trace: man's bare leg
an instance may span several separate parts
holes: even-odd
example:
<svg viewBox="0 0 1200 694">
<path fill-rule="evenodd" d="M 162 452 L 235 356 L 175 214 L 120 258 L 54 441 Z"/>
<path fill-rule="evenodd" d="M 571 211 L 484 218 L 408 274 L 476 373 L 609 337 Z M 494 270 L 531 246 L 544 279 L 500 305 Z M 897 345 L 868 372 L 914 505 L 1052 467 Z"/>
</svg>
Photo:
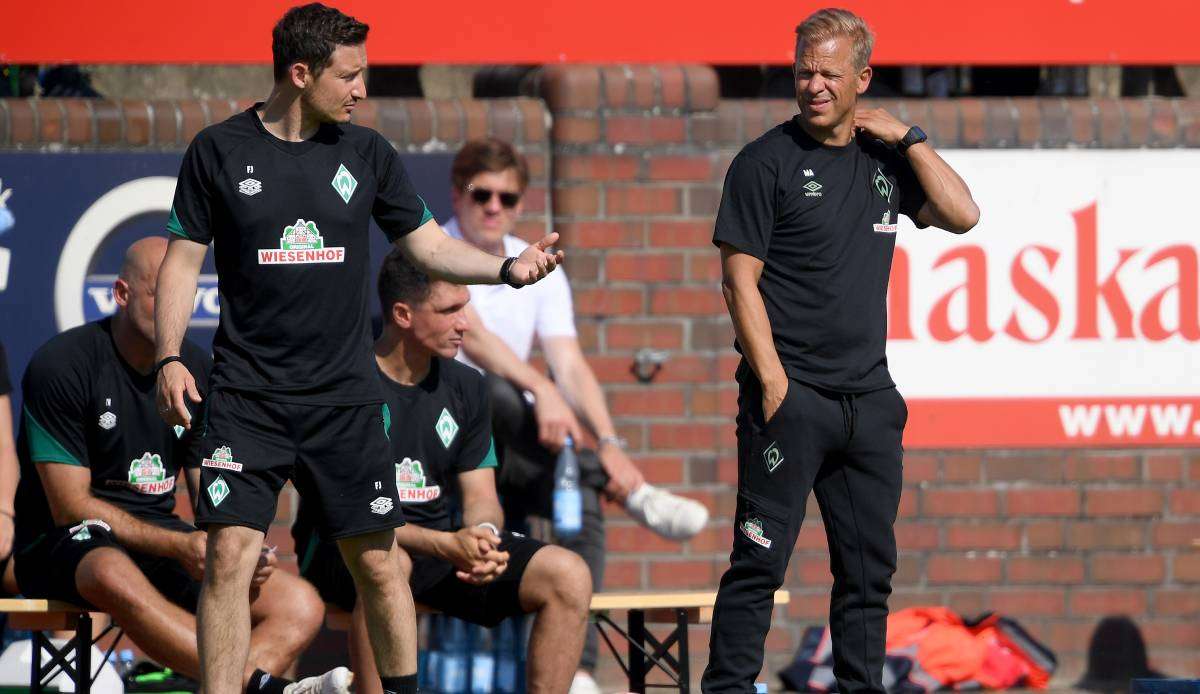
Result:
<svg viewBox="0 0 1200 694">
<path fill-rule="evenodd" d="M 355 675 L 355 685 L 357 694 L 383 694 L 382 686 L 374 659 L 362 601 L 358 601 L 353 609 L 349 634 L 349 653 L 350 663 Z"/>
<path fill-rule="evenodd" d="M 381 677 L 398 677 L 415 674 L 417 670 L 417 643 L 415 610 L 408 582 L 411 564 L 405 552 L 395 545 L 393 529 L 337 540 L 344 561 L 354 579 L 359 600 L 363 607 L 376 665 Z"/>
<path fill-rule="evenodd" d="M 213 525 L 208 528 L 206 564 L 198 612 L 198 641 L 201 664 L 201 691 L 205 694 L 240 694 L 250 647 L 251 623 L 248 593 L 264 537 L 263 532 L 247 527 Z"/>
<path fill-rule="evenodd" d="M 530 637 L 528 656 L 528 692 L 565 692 L 569 689 L 582 652 L 592 591 L 590 572 L 585 562 L 575 553 L 556 546 L 546 546 L 536 552 L 530 560 L 522 577 L 519 592 L 522 609 L 536 614 Z"/>
<path fill-rule="evenodd" d="M 245 667 L 244 684 L 256 668 L 278 677 L 286 677 L 290 669 L 321 628 L 324 616 L 324 604 L 311 584 L 281 569 L 276 569 L 266 581 L 251 592 L 250 617 L 252 625 L 248 661 Z"/>
</svg>

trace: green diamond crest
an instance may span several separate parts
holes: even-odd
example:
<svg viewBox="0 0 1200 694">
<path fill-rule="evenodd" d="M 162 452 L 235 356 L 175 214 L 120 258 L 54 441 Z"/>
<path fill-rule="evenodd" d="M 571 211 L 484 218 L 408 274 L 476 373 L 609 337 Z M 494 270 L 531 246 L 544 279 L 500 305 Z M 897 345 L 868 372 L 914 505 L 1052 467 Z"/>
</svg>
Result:
<svg viewBox="0 0 1200 694">
<path fill-rule="evenodd" d="M 218 476 L 214 482 L 208 486 L 207 490 L 214 507 L 218 506 L 230 495 L 230 489 L 222 476 Z"/>
<path fill-rule="evenodd" d="M 349 171 L 343 164 L 339 164 L 339 167 L 331 183 L 335 190 L 347 205 L 357 187 L 357 181 Z"/>
<path fill-rule="evenodd" d="M 459 426 L 447 409 L 443 408 L 435 426 L 435 429 L 445 448 L 449 448 L 457 433 Z"/>
</svg>

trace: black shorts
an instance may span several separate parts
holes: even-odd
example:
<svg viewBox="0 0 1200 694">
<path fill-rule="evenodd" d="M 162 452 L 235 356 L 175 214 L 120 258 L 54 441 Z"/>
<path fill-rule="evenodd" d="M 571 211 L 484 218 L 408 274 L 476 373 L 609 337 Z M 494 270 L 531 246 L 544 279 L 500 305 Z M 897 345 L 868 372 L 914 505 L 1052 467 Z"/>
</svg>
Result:
<svg viewBox="0 0 1200 694">
<path fill-rule="evenodd" d="M 79 594 L 75 581 L 76 569 L 90 551 L 104 547 L 113 547 L 125 552 L 147 578 L 169 601 L 195 614 L 202 584 L 192 577 L 178 561 L 170 558 L 140 553 L 122 546 L 105 523 L 94 521 L 86 521 L 78 525 L 58 527 L 50 531 L 15 555 L 15 575 L 21 592 L 24 597 L 61 600 L 85 607 L 96 608 Z M 154 525 L 183 533 L 195 532 L 196 528 L 176 516 L 162 519 L 143 519 Z"/>
<path fill-rule="evenodd" d="M 337 539 L 403 526 L 403 522 L 385 427 L 386 405 L 324 406 L 297 405 L 249 398 L 226 390 L 209 395 L 201 447 L 203 454 L 196 517 L 198 527 L 214 524 L 244 526 L 266 532 L 275 516 L 277 496 L 289 478 L 315 514 L 322 536 Z"/>
<path fill-rule="evenodd" d="M 489 583 L 479 586 L 458 580 L 451 563 L 433 557 L 413 555 L 413 572 L 410 582 L 414 601 L 465 621 L 491 628 L 509 617 L 526 613 L 520 606 L 519 586 L 529 561 L 546 544 L 524 536 L 503 531 L 499 549 L 509 553 L 509 564 L 504 573 Z M 356 600 L 355 586 L 335 544 L 321 541 L 314 536 L 302 545 L 298 538 L 297 549 L 305 551 L 300 558 L 300 573 L 316 587 L 323 600 L 336 605 L 347 612 L 352 611 Z"/>
</svg>

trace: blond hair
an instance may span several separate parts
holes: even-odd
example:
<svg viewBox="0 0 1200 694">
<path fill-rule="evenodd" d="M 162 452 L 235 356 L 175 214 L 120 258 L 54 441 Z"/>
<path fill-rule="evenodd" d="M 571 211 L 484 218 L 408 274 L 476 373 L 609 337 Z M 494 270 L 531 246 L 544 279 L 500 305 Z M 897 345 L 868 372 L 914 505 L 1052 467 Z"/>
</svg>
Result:
<svg viewBox="0 0 1200 694">
<path fill-rule="evenodd" d="M 847 38 L 851 40 L 855 68 L 861 70 L 868 66 L 874 43 L 874 36 L 864 20 L 848 10 L 836 8 L 824 8 L 812 14 L 796 27 L 796 60 L 800 56 L 801 44 L 812 45 L 823 43 L 835 38 Z"/>
</svg>

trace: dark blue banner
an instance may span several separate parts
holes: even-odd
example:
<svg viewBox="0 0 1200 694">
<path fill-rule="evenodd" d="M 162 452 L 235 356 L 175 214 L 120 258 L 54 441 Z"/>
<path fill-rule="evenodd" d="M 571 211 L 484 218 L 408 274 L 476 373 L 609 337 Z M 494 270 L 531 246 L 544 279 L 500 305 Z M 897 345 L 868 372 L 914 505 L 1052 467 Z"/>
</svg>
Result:
<svg viewBox="0 0 1200 694">
<path fill-rule="evenodd" d="M 8 351 L 10 376 L 19 392 L 19 380 L 33 351 L 55 333 L 110 314 L 116 309 L 111 290 L 125 250 L 134 240 L 151 235 L 164 235 L 181 153 L 85 153 L 63 154 L 0 152 L 0 340 Z M 439 222 L 451 216 L 449 181 L 451 153 L 401 155 L 411 179 Z M 220 309 L 211 250 L 201 274 L 188 337 L 202 345 L 210 345 Z M 375 267 L 389 249 L 385 236 L 375 228 L 372 237 L 372 256 Z M 19 407 L 20 393 L 14 392 L 14 407 Z"/>
</svg>

